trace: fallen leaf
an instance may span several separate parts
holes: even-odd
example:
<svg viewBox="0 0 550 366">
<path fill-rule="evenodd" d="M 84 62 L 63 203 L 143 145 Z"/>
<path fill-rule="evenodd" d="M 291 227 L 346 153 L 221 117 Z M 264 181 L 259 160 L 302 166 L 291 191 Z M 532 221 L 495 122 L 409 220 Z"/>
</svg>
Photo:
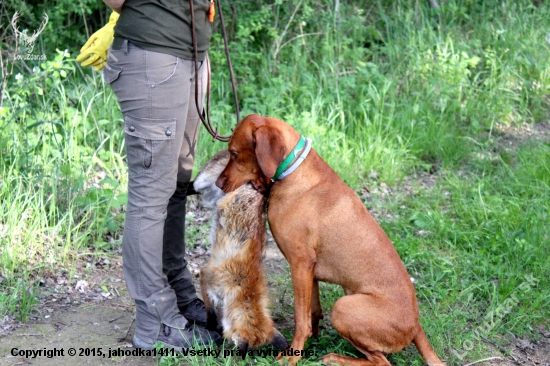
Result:
<svg viewBox="0 0 550 366">
<path fill-rule="evenodd" d="M 76 290 L 81 293 L 85 293 L 88 290 L 89 286 L 88 282 L 83 280 L 78 280 L 75 286 L 75 290 Z"/>
<path fill-rule="evenodd" d="M 519 339 L 516 345 L 518 345 L 516 346 L 522 350 L 524 350 L 529 349 L 534 350 L 534 346 L 529 340 L 525 339 Z"/>
</svg>

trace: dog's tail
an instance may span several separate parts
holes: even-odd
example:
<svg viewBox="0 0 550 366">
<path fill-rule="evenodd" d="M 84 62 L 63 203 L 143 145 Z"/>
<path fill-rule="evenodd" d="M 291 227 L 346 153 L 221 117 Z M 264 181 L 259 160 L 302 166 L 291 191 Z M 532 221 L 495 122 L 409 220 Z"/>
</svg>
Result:
<svg viewBox="0 0 550 366">
<path fill-rule="evenodd" d="M 429 343 L 425 333 L 421 326 L 419 330 L 413 341 L 416 347 L 423 358 L 429 366 L 446 366 L 437 356 Z"/>
</svg>

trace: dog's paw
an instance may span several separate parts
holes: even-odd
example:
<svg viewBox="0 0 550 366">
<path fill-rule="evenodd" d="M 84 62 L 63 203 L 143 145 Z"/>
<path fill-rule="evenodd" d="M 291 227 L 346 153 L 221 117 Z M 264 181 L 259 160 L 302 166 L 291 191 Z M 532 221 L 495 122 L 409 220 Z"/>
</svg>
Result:
<svg viewBox="0 0 550 366">
<path fill-rule="evenodd" d="M 278 364 L 282 366 L 284 365 L 295 366 L 297 363 L 301 358 L 301 356 L 283 356 L 284 352 L 283 350 L 276 358 L 276 361 L 278 361 Z"/>
<path fill-rule="evenodd" d="M 323 363 L 325 365 L 331 365 L 335 364 L 332 362 L 336 362 L 336 358 L 340 355 L 338 355 L 334 353 L 331 353 L 319 358 L 319 361 Z"/>
</svg>

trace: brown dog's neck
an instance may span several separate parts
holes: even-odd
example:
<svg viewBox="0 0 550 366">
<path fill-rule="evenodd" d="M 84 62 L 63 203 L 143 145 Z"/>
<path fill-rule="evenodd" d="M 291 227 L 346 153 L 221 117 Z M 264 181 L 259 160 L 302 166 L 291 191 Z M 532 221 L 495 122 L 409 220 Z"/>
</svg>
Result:
<svg viewBox="0 0 550 366">
<path fill-rule="evenodd" d="M 336 174 L 326 163 L 313 148 L 312 148 L 308 156 L 297 169 L 285 178 L 281 180 L 280 179 L 271 184 L 269 197 L 271 199 L 280 195 L 287 198 L 283 201 L 288 201 L 288 197 L 294 197 L 308 191 L 312 188 L 322 183 L 331 177 L 321 174 L 322 171 L 327 172 L 326 168 L 330 168 L 329 175 Z M 318 169 L 321 165 L 325 166 L 325 169 Z"/>
</svg>

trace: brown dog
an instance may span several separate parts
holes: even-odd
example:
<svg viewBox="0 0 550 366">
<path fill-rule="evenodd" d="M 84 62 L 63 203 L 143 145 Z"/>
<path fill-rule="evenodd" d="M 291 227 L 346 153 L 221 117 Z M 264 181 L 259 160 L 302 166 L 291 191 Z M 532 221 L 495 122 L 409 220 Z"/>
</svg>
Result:
<svg viewBox="0 0 550 366">
<path fill-rule="evenodd" d="M 262 256 L 266 242 L 266 197 L 247 184 L 226 195 L 214 184 L 229 159 L 228 151 L 220 151 L 200 171 L 194 184 L 196 190 L 202 194 L 203 204 L 207 207 L 216 209 L 214 219 L 215 237 L 212 241 L 211 254 L 207 264 L 201 270 L 200 280 L 202 293 L 207 312 L 207 329 L 223 331 L 224 337 L 234 343 L 244 357 L 248 348 L 256 348 L 269 342 L 279 349 L 285 349 L 288 345 L 287 341 L 275 328 L 268 309 L 269 300 L 264 270 L 262 266 Z"/>
<path fill-rule="evenodd" d="M 295 350 L 302 350 L 308 337 L 318 334 L 322 312 L 319 299 L 318 280 L 341 285 L 347 294 L 335 302 L 331 316 L 332 325 L 339 333 L 365 355 L 365 360 L 334 354 L 323 356 L 323 362 L 344 365 L 390 365 L 384 355 L 399 351 L 413 342 L 430 366 L 444 366 L 431 347 L 419 322 L 419 313 L 414 289 L 409 276 L 395 248 L 385 233 L 368 212 L 359 198 L 320 157 L 313 149 L 298 168 L 282 180 L 271 181 L 281 163 L 291 153 L 299 155 L 296 147 L 301 138 L 300 134 L 287 124 L 277 119 L 250 114 L 238 124 L 229 143 L 230 161 L 215 184 L 228 193 L 250 181 L 259 192 L 269 190 L 268 221 L 277 244 L 290 265 L 295 298 L 294 305 L 295 331 L 291 346 Z M 302 356 L 289 357 L 289 364 L 294 365 Z"/>
</svg>

